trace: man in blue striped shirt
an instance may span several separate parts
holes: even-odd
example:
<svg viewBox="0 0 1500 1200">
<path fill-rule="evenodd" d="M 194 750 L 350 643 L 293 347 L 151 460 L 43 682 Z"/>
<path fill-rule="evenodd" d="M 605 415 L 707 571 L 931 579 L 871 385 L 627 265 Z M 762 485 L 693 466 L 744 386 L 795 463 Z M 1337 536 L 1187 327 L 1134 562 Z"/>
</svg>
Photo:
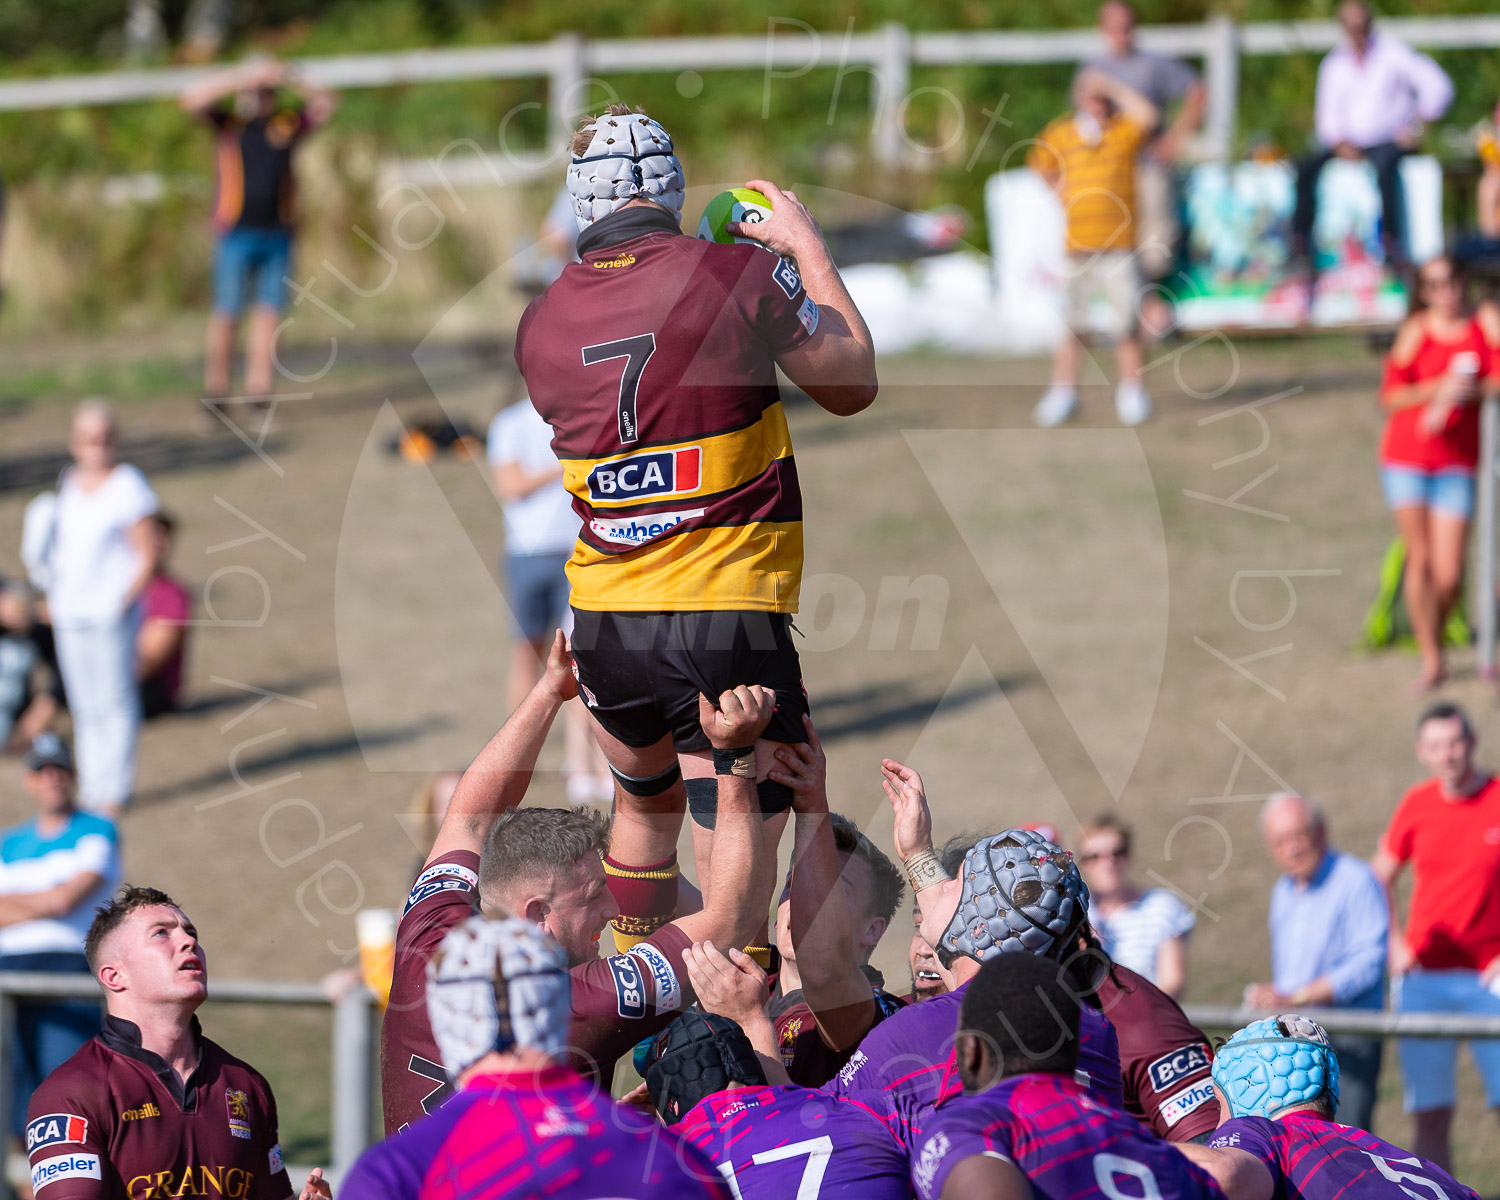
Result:
<svg viewBox="0 0 1500 1200">
<path fill-rule="evenodd" d="M 1293 793 L 1270 796 L 1260 814 L 1261 833 L 1270 856 L 1284 873 L 1273 886 L 1269 912 L 1273 981 L 1249 985 L 1244 995 L 1247 1006 L 1268 1010 L 1328 1006 L 1375 1009 L 1383 1008 L 1389 913 L 1383 891 L 1367 862 L 1329 846 L 1324 816 L 1315 804 Z M 1381 1039 L 1335 1035 L 1332 1040 L 1340 1063 L 1340 1098 L 1337 1119 L 1344 1124 L 1370 1129 L 1382 1054 Z"/>
</svg>

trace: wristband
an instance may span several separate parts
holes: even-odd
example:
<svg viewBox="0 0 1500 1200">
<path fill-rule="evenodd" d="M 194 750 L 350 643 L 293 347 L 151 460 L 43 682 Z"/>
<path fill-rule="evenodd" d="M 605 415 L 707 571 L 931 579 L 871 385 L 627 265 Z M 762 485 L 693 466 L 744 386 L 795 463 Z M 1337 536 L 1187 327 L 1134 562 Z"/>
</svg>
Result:
<svg viewBox="0 0 1500 1200">
<path fill-rule="evenodd" d="M 724 749 L 714 748 L 713 753 L 713 761 L 716 775 L 728 775 L 753 780 L 756 776 L 755 750 L 753 746 L 736 749 Z"/>
<path fill-rule="evenodd" d="M 917 853 L 902 862 L 905 872 L 914 893 L 951 878 L 942 867 L 938 855 L 933 850 L 929 849 Z"/>
</svg>

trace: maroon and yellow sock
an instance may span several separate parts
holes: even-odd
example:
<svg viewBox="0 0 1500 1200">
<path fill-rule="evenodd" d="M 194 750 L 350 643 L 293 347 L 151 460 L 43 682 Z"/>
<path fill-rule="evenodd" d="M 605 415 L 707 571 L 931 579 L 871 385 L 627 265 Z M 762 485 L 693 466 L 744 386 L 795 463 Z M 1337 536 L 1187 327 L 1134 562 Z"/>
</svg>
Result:
<svg viewBox="0 0 1500 1200">
<path fill-rule="evenodd" d="M 610 925 L 617 950 L 622 953 L 648 937 L 675 917 L 679 874 L 676 852 L 661 863 L 640 866 L 631 866 L 618 862 L 606 854 L 601 856 L 609 888 L 621 911 Z"/>
</svg>

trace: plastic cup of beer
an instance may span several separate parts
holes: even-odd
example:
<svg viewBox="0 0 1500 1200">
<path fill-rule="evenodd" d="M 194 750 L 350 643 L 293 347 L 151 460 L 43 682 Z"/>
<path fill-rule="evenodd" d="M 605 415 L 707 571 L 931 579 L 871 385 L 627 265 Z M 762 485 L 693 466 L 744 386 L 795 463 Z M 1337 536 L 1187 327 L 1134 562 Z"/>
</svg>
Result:
<svg viewBox="0 0 1500 1200">
<path fill-rule="evenodd" d="M 1454 374 L 1471 379 L 1477 376 L 1480 370 L 1480 363 L 1478 354 L 1473 351 L 1460 351 L 1453 355 L 1450 362 L 1450 369 Z"/>
<path fill-rule="evenodd" d="M 356 929 L 362 978 L 366 987 L 384 1004 L 388 999 L 393 972 L 397 921 L 397 913 L 390 908 L 363 909 L 356 914 Z"/>
</svg>

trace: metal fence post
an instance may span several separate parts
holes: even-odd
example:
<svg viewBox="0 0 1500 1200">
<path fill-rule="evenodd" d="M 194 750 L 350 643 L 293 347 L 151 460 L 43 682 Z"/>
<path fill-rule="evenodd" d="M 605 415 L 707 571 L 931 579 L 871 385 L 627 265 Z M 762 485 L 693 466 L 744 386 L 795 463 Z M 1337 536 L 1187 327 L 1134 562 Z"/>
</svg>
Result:
<svg viewBox="0 0 1500 1200">
<path fill-rule="evenodd" d="M 1494 679 L 1496 656 L 1496 474 L 1497 433 L 1500 429 L 1500 401 L 1493 392 L 1483 399 L 1481 411 L 1481 444 L 1477 478 L 1477 517 L 1475 533 L 1478 561 L 1473 580 L 1473 602 L 1478 644 L 1476 671 L 1482 679 Z"/>
<path fill-rule="evenodd" d="M 877 66 L 874 73 L 871 91 L 873 146 L 877 161 L 896 167 L 906 160 L 904 120 L 904 106 L 910 91 L 911 69 L 911 33 L 904 25 L 894 22 L 883 25 Z"/>
<path fill-rule="evenodd" d="M 1205 58 L 1205 88 L 1207 95 L 1207 109 L 1204 122 L 1204 140 L 1207 157 L 1214 161 L 1227 162 L 1233 158 L 1237 133 L 1239 70 L 1239 30 L 1234 20 L 1226 14 L 1217 14 L 1206 19 L 1207 35 Z"/>
<path fill-rule="evenodd" d="M 586 102 L 583 91 L 587 75 L 586 49 L 583 37 L 575 32 L 563 32 L 552 38 L 548 98 L 548 150 L 556 153 L 567 144 L 573 133 L 575 115 Z"/>
<path fill-rule="evenodd" d="M 342 997 L 334 1005 L 333 1024 L 331 1142 L 332 1169 L 341 1180 L 369 1143 L 373 1114 L 374 1082 L 372 1069 L 374 998 L 368 990 L 359 986 Z"/>
</svg>

